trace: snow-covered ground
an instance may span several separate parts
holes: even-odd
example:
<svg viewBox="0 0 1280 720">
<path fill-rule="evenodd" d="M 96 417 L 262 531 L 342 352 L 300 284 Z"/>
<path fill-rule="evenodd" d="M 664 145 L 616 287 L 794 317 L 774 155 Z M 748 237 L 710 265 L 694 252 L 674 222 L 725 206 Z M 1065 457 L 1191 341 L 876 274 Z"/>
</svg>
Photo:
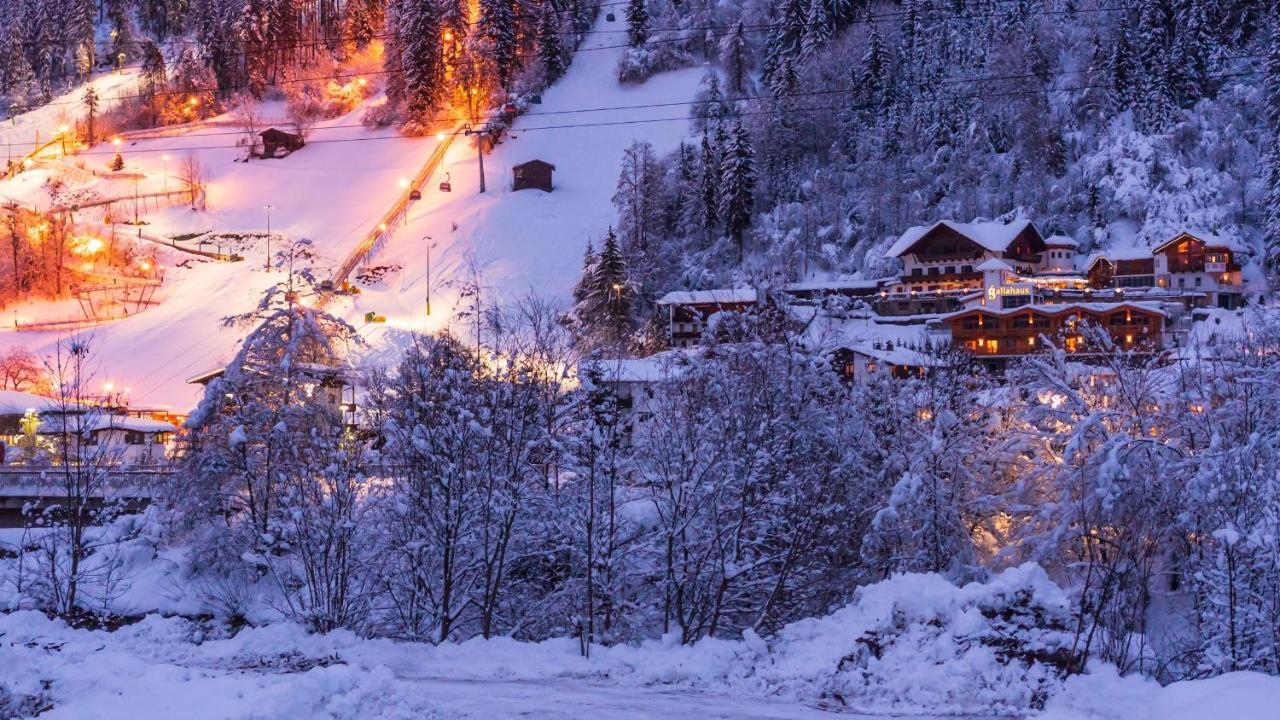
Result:
<svg viewBox="0 0 1280 720">
<path fill-rule="evenodd" d="M 54 98 L 48 103 L 25 113 L 20 114 L 0 123 L 0 141 L 6 145 L 7 158 L 19 159 L 35 149 L 37 141 L 44 144 L 64 125 L 71 126 L 83 113 L 83 98 L 88 86 L 93 88 L 106 108 L 111 97 L 128 94 L 134 89 L 138 74 L 137 68 L 131 67 L 121 72 L 105 72 L 95 75 L 89 82 Z"/>
<path fill-rule="evenodd" d="M 976 607 L 1032 588 L 1046 608 L 1060 600 L 1037 567 L 1009 569 L 986 584 L 955 588 L 934 575 L 902 576 L 866 589 L 858 602 L 826 617 L 796 623 L 767 641 L 748 633 L 741 641 L 705 640 L 691 647 L 662 642 L 595 648 L 592 659 L 583 659 L 571 638 L 529 644 L 503 638 L 437 646 L 358 637 L 346 631 L 314 636 L 287 622 L 247 628 L 231 637 L 216 625 L 154 614 L 114 632 L 78 630 L 29 610 L 0 616 L 0 718 L 14 709 L 45 718 L 128 720 L 345 719 L 499 718 L 631 720 L 669 718 L 768 720 L 890 716 L 899 718 L 1038 717 L 1048 720 L 1261 720 L 1272 717 L 1280 694 L 1280 678 L 1244 672 L 1164 686 L 1099 665 L 1058 685 L 1045 711 L 1019 710 L 990 699 L 1024 697 L 1030 688 L 994 666 L 989 653 L 965 645 L 983 622 Z M 894 633 L 881 661 L 855 657 L 859 637 L 871 629 Z M 940 629 L 920 621 L 920 613 L 940 613 Z M 898 700 L 885 705 L 886 690 Z"/>
</svg>

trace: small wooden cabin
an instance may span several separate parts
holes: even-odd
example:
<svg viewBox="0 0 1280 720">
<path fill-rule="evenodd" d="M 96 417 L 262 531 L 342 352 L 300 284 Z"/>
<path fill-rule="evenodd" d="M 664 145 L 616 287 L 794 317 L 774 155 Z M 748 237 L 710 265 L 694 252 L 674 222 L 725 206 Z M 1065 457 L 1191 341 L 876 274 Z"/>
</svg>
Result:
<svg viewBox="0 0 1280 720">
<path fill-rule="evenodd" d="M 286 132 L 273 127 L 260 133 L 263 147 L 262 153 L 264 158 L 276 157 L 278 149 L 283 149 L 287 155 L 303 147 L 305 143 L 301 135 Z"/>
<path fill-rule="evenodd" d="M 530 188 L 540 189 L 550 193 L 553 188 L 553 172 L 556 167 L 552 164 L 541 160 L 535 159 L 513 166 L 513 190 L 518 191 Z"/>
</svg>

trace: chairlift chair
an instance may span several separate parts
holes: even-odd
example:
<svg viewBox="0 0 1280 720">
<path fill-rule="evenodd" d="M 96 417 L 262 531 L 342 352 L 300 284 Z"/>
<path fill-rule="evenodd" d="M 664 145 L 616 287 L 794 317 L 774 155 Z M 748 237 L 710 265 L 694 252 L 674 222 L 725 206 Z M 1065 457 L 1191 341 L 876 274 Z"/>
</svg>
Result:
<svg viewBox="0 0 1280 720">
<path fill-rule="evenodd" d="M 542 99 L 540 94 L 533 94 L 530 99 L 530 103 L 538 105 L 542 104 Z"/>
<path fill-rule="evenodd" d="M 451 176 L 449 173 L 446 173 L 446 179 L 439 184 L 439 190 L 442 192 L 451 192 L 452 189 L 450 180 Z"/>
<path fill-rule="evenodd" d="M 611 11 L 607 13 L 606 18 L 607 22 L 614 22 L 616 19 L 615 13 Z"/>
<path fill-rule="evenodd" d="M 412 201 L 421 200 L 421 192 L 417 189 L 412 189 L 409 195 L 409 199 Z"/>
<path fill-rule="evenodd" d="M 516 104 L 509 102 L 503 105 L 503 114 L 510 116 L 514 116 L 517 111 Z"/>
</svg>

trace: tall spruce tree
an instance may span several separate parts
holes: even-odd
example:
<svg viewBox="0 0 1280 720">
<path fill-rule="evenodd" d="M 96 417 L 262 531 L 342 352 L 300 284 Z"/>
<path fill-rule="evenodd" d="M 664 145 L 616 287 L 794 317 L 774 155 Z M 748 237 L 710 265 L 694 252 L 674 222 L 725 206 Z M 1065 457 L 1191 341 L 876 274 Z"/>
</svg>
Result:
<svg viewBox="0 0 1280 720">
<path fill-rule="evenodd" d="M 547 83 L 555 82 L 565 73 L 567 66 L 564 49 L 560 34 L 560 19 L 553 3 L 547 1 L 542 8 L 537 29 L 538 33 L 539 55 Z"/>
<path fill-rule="evenodd" d="M 519 65 L 518 47 L 519 37 L 518 21 L 513 0 L 480 0 L 479 32 L 489 45 L 490 55 L 498 83 L 504 88 L 508 87 Z"/>
<path fill-rule="evenodd" d="M 632 47 L 641 47 L 648 41 L 651 27 L 650 18 L 646 0 L 629 0 L 626 11 L 627 26 L 629 43 Z"/>
<path fill-rule="evenodd" d="M 724 64 L 730 90 L 733 94 L 741 95 L 746 93 L 746 82 L 749 76 L 748 53 L 744 22 L 740 19 L 722 42 L 721 57 Z"/>
<path fill-rule="evenodd" d="M 1265 92 L 1265 115 L 1270 131 L 1268 135 L 1269 147 L 1265 157 L 1267 189 L 1265 204 L 1264 236 L 1265 258 L 1273 288 L 1280 282 L 1280 15 L 1273 14 L 1267 43 L 1264 84 Z"/>
<path fill-rule="evenodd" d="M 724 148 L 720 168 L 720 201 L 719 214 L 723 220 L 726 232 L 733 238 L 738 248 L 739 259 L 744 255 L 745 230 L 751 225 L 755 189 L 757 180 L 754 153 L 749 132 L 741 123 L 736 123 L 728 138 L 728 143 Z"/>
<path fill-rule="evenodd" d="M 441 21 L 439 7 L 435 2 L 422 2 L 418 0 L 400 0 L 395 11 L 395 39 L 389 51 L 396 53 L 395 63 L 399 70 L 406 116 L 410 121 L 425 124 L 436 110 L 444 91 L 445 67 L 441 44 Z"/>
<path fill-rule="evenodd" d="M 631 313 L 634 293 L 630 285 L 627 264 L 616 235 L 611 227 L 596 256 L 584 294 L 584 318 L 593 335 L 604 344 L 620 348 L 626 344 L 632 330 Z"/>
<path fill-rule="evenodd" d="M 717 147 L 713 145 L 708 133 L 704 131 L 701 141 L 700 152 L 700 196 L 702 208 L 701 223 L 706 238 L 710 239 L 719 229 L 719 191 L 720 183 L 719 156 Z"/>
</svg>

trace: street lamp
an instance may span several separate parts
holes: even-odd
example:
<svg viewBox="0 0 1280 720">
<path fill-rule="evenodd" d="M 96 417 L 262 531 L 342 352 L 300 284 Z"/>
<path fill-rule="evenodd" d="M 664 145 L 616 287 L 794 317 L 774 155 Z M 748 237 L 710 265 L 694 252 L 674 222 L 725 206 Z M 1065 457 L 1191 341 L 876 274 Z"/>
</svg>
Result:
<svg viewBox="0 0 1280 720">
<path fill-rule="evenodd" d="M 266 254 L 265 269 L 269 271 L 270 269 L 270 245 L 271 233 L 270 216 L 273 206 L 269 204 L 264 206 L 266 213 L 267 226 L 266 247 Z"/>
<path fill-rule="evenodd" d="M 435 243 L 431 242 L 431 236 L 424 236 L 424 243 L 426 246 L 426 315 L 430 317 L 431 311 L 431 250 L 435 247 Z"/>
<path fill-rule="evenodd" d="M 401 177 L 398 182 L 401 189 L 406 189 L 409 187 L 410 183 L 408 179 Z"/>
</svg>

